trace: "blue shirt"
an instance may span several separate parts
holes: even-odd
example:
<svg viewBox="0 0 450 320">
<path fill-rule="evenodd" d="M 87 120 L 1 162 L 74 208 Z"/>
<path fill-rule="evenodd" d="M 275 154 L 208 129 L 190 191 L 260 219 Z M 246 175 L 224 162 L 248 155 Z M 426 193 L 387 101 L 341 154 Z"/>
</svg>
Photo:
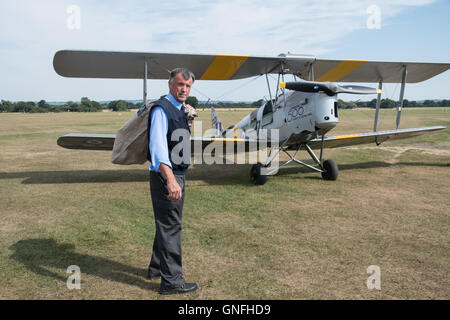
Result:
<svg viewBox="0 0 450 320">
<path fill-rule="evenodd" d="M 165 164 L 172 168 L 169 156 L 167 141 L 168 123 L 167 115 L 161 106 L 157 106 L 152 109 L 151 114 L 150 139 L 149 144 L 151 160 L 151 164 L 148 170 L 153 170 L 159 172 L 159 167 L 161 163 Z M 165 98 L 171 102 L 180 111 L 183 104 L 179 102 L 169 93 Z"/>
</svg>

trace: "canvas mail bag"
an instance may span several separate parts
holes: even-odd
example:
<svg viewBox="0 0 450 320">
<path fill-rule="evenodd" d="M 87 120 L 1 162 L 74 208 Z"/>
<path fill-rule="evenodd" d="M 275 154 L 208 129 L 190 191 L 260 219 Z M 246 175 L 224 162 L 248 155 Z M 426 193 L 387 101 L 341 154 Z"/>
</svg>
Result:
<svg viewBox="0 0 450 320">
<path fill-rule="evenodd" d="M 124 165 L 139 164 L 146 163 L 149 150 L 148 129 L 148 123 L 151 110 L 159 100 L 153 100 L 146 104 L 148 105 L 143 105 L 118 131 L 116 135 L 113 147 L 111 159 L 112 163 Z M 190 126 L 191 126 L 193 119 L 199 116 L 193 107 L 188 107 L 185 112 L 187 118 Z"/>
<path fill-rule="evenodd" d="M 139 164 L 144 164 L 147 160 L 147 156 L 149 147 L 148 134 L 148 121 L 150 112 L 152 108 L 157 100 L 153 100 L 140 108 L 118 131 L 115 138 L 111 159 L 112 163 L 124 165 Z"/>
</svg>

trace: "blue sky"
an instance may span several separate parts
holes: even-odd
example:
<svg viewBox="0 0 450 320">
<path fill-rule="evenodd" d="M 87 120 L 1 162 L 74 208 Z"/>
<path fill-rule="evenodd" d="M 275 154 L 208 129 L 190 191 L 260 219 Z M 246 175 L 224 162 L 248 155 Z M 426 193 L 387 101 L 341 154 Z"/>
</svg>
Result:
<svg viewBox="0 0 450 320">
<path fill-rule="evenodd" d="M 450 24 L 448 20 L 450 1 L 417 0 L 303 1 L 296 0 L 270 1 L 217 0 L 171 1 L 161 5 L 158 1 L 102 1 L 72 0 L 51 1 L 1 0 L 0 8 L 0 99 L 36 101 L 42 99 L 49 101 L 79 100 L 83 95 L 95 100 L 128 99 L 140 99 L 142 95 L 142 80 L 72 79 L 60 77 L 53 69 L 52 63 L 54 52 L 63 49 L 164 52 L 244 54 L 270 56 L 285 52 L 309 54 L 322 58 L 357 59 L 398 61 L 450 62 Z M 246 79 L 235 81 L 197 81 L 191 94 L 200 98 L 253 101 L 268 95 L 264 79 Z M 412 100 L 450 98 L 450 70 L 425 82 L 407 85 L 405 98 Z M 149 97 L 158 97 L 167 92 L 167 80 L 149 80 Z M 367 22 L 371 16 L 366 10 L 373 5 L 379 10 L 380 28 L 368 29 Z M 79 29 L 70 29 L 67 24 L 72 15 L 67 9 L 74 4 L 80 11 Z M 384 85 L 383 96 L 395 99 L 398 97 L 399 85 Z M 344 100 L 353 100 L 354 96 L 341 95 Z M 372 97 L 361 97 L 366 100 Z"/>
</svg>

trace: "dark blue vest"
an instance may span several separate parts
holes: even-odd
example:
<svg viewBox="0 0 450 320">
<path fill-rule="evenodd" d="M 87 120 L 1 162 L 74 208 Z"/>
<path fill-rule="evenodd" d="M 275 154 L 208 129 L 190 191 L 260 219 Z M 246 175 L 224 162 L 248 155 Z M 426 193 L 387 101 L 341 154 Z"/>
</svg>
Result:
<svg viewBox="0 0 450 320">
<path fill-rule="evenodd" d="M 188 148 L 189 153 L 190 155 L 190 139 L 187 139 L 187 141 L 183 141 L 183 137 L 179 137 L 177 141 L 172 141 L 171 137 L 173 132 L 177 129 L 185 129 L 189 134 L 186 138 L 190 138 L 190 130 L 187 119 L 184 112 L 184 108 L 183 105 L 179 111 L 170 101 L 165 98 L 162 98 L 155 102 L 153 108 L 159 106 L 163 108 L 167 117 L 168 121 L 168 131 L 166 135 L 169 155 L 170 160 L 174 174 L 184 174 L 189 166 L 190 162 L 190 156 L 188 162 L 175 163 L 172 159 L 172 149 L 182 141 L 184 148 Z M 151 114 L 150 113 L 148 123 L 148 134 L 150 139 Z M 183 156 L 183 148 L 179 148 L 182 150 L 179 152 L 180 160 Z M 151 162 L 150 150 L 149 151 L 146 158 Z"/>
</svg>

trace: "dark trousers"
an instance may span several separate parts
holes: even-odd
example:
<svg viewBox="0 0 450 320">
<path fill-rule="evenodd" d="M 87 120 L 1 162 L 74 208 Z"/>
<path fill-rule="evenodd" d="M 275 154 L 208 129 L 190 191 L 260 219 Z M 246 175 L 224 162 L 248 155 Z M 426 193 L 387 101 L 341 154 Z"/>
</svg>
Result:
<svg viewBox="0 0 450 320">
<path fill-rule="evenodd" d="M 182 211 L 184 202 L 185 190 L 185 175 L 174 175 L 182 190 L 182 198 L 176 202 L 168 200 L 168 190 L 166 181 L 160 173 L 154 171 L 150 171 L 150 190 L 155 220 L 156 231 L 153 246 L 153 250 L 150 262 L 149 268 L 151 275 L 161 275 L 161 285 L 178 286 L 184 283 L 182 272 L 182 254 L 181 250 L 182 220 Z"/>
</svg>

